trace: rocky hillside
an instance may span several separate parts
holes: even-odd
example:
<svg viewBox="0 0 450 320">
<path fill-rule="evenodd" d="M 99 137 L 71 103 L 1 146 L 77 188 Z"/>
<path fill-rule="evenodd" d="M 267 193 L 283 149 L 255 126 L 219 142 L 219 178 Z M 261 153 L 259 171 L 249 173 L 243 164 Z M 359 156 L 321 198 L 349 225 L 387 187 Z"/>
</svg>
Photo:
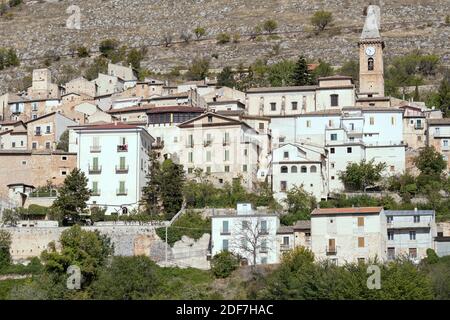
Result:
<svg viewBox="0 0 450 320">
<path fill-rule="evenodd" d="M 24 65 L 17 70 L 3 71 L 0 75 L 0 82 L 27 74 L 23 66 L 38 66 L 49 52 L 64 57 L 59 64 L 79 65 L 80 61 L 69 56 L 71 45 L 82 45 L 96 51 L 100 41 L 107 38 L 115 38 L 130 47 L 148 47 L 148 54 L 143 65 L 154 71 L 164 72 L 176 66 L 185 66 L 196 56 L 214 57 L 211 61 L 212 66 L 219 68 L 227 65 L 248 64 L 261 56 L 276 60 L 295 57 L 302 53 L 311 58 L 320 58 L 337 65 L 350 58 L 356 58 L 356 44 L 364 23 L 363 9 L 370 1 L 356 0 L 192 0 L 66 0 L 26 1 L 21 6 L 12 10 L 12 15 L 0 17 L 0 46 L 15 47 Z M 382 15 L 382 33 L 387 45 L 386 56 L 405 54 L 418 47 L 425 53 L 436 53 L 444 57 L 449 55 L 450 26 L 444 23 L 450 7 L 450 0 L 380 0 Z M 309 20 L 312 14 L 319 9 L 331 11 L 334 17 L 333 25 L 325 32 L 319 35 L 313 34 Z M 257 25 L 270 18 L 278 21 L 277 37 L 262 37 L 252 41 L 248 36 Z M 180 35 L 187 30 L 191 30 L 197 26 L 206 27 L 207 37 L 201 41 L 181 42 Z M 79 6 L 81 17 L 81 30 L 66 28 L 66 22 L 71 14 L 66 11 L 72 5 Z M 220 32 L 238 33 L 242 35 L 239 42 L 219 45 L 215 39 Z M 163 37 L 168 34 L 172 35 L 174 43 L 167 47 L 163 46 Z"/>
</svg>

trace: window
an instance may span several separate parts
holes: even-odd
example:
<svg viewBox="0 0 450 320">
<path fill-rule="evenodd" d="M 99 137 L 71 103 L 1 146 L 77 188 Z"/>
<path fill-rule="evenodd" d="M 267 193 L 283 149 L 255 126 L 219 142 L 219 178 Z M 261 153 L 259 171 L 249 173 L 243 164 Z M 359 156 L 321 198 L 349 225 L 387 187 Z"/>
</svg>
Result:
<svg viewBox="0 0 450 320">
<path fill-rule="evenodd" d="M 332 126 L 334 125 L 333 120 L 329 120 L 328 122 L 328 126 L 330 127 L 334 127 Z"/>
<path fill-rule="evenodd" d="M 394 240 L 394 232 L 390 231 L 388 231 L 388 240 Z"/>
<path fill-rule="evenodd" d="M 193 172 L 193 168 L 191 167 L 189 168 L 188 169 L 188 174 L 192 174 Z"/>
<path fill-rule="evenodd" d="M 331 168 L 335 169 L 333 168 L 335 168 L 335 163 L 331 163 Z"/>
<path fill-rule="evenodd" d="M 264 129 L 264 123 L 261 123 L 260 121 L 259 125 L 259 129 L 262 130 Z"/>
<path fill-rule="evenodd" d="M 444 147 L 448 147 L 448 140 L 443 140 L 443 145 Z"/>
<path fill-rule="evenodd" d="M 194 145 L 193 135 L 191 133 L 188 137 L 188 145 L 189 147 L 193 147 Z"/>
<path fill-rule="evenodd" d="M 335 180 L 335 176 L 331 176 L 331 180 Z"/>
<path fill-rule="evenodd" d="M 331 140 L 332 141 L 336 141 L 337 139 L 337 134 L 331 134 L 331 138 L 330 136 Z"/>
<path fill-rule="evenodd" d="M 24 141 L 22 139 L 20 142 L 21 147 L 22 146 L 24 146 Z"/>
<path fill-rule="evenodd" d="M 212 116 L 208 116 L 208 123 L 212 123 L 213 121 L 213 117 Z"/>
<path fill-rule="evenodd" d="M 247 158 L 248 154 L 248 149 L 244 149 L 244 156 L 246 156 Z"/>
<path fill-rule="evenodd" d="M 409 235 L 410 240 L 416 240 L 416 231 L 411 231 L 410 230 Z"/>
<path fill-rule="evenodd" d="M 331 154 L 335 154 L 335 148 L 330 148 L 330 152 Z"/>
<path fill-rule="evenodd" d="M 285 181 L 281 181 L 280 184 L 280 188 L 281 192 L 285 192 L 287 188 L 287 182 Z"/>
<path fill-rule="evenodd" d="M 224 150 L 224 161 L 229 161 L 230 156 L 229 155 L 230 151 L 229 153 L 229 150 Z"/>
<path fill-rule="evenodd" d="M 298 102 L 293 102 L 291 103 L 292 107 L 292 110 L 297 110 L 298 106 Z"/>
<path fill-rule="evenodd" d="M 14 142 L 12 142 L 12 148 L 15 148 L 16 147 L 16 143 Z"/>
<path fill-rule="evenodd" d="M 227 221 L 222 221 L 222 233 L 225 234 L 229 234 L 229 222 Z"/>
<path fill-rule="evenodd" d="M 61 173 L 62 176 L 66 176 L 67 175 L 67 171 L 66 170 L 62 170 Z"/>
<path fill-rule="evenodd" d="M 39 136 L 40 134 L 41 136 L 41 128 L 39 127 L 37 127 L 35 128 L 36 132 L 35 130 L 35 135 Z"/>
<path fill-rule="evenodd" d="M 307 173 L 307 167 L 305 166 L 301 166 L 301 173 Z"/>
<path fill-rule="evenodd" d="M 20 163 L 22 163 L 22 165 L 27 165 L 27 161 L 24 160 Z"/>
<path fill-rule="evenodd" d="M 284 152 L 283 157 L 285 159 L 289 159 L 289 152 Z"/>
<path fill-rule="evenodd" d="M 417 215 L 415 216 L 414 217 L 414 223 L 419 223 L 420 221 L 420 217 L 421 216 Z"/>
<path fill-rule="evenodd" d="M 189 152 L 188 155 L 188 161 L 189 163 L 193 163 L 193 152 Z"/>
<path fill-rule="evenodd" d="M 243 172 L 247 172 L 247 165 L 243 165 Z"/>
<path fill-rule="evenodd" d="M 61 159 L 63 161 L 67 161 L 68 157 L 67 159 L 67 156 L 62 156 Z"/>
<path fill-rule="evenodd" d="M 270 103 L 271 111 L 276 111 L 276 103 Z"/>
<path fill-rule="evenodd" d="M 119 193 L 121 194 L 125 194 L 126 190 L 125 187 L 125 181 L 119 181 Z"/>
<path fill-rule="evenodd" d="M 267 222 L 266 220 L 262 220 L 261 223 L 261 233 L 263 233 L 263 234 L 268 232 L 267 229 Z"/>
<path fill-rule="evenodd" d="M 224 251 L 228 251 L 229 249 L 229 240 L 225 239 L 222 241 L 222 250 Z"/>
<path fill-rule="evenodd" d="M 224 135 L 224 144 L 228 144 L 230 143 L 230 139 L 229 132 L 225 132 Z"/>
<path fill-rule="evenodd" d="M 37 149 L 37 143 L 36 142 L 32 142 L 32 149 Z"/>
<path fill-rule="evenodd" d="M 310 167 L 310 173 L 316 173 L 317 171 L 317 167 L 313 165 L 313 166 Z"/>
<path fill-rule="evenodd" d="M 206 154 L 206 160 L 207 162 L 211 162 L 211 151 L 207 151 Z"/>
<path fill-rule="evenodd" d="M 368 61 L 368 71 L 373 71 L 374 69 L 374 60 L 373 58 L 369 58 Z"/>
<path fill-rule="evenodd" d="M 358 217 L 357 219 L 358 227 L 363 227 L 364 225 L 364 217 Z"/>
<path fill-rule="evenodd" d="M 45 144 L 45 148 L 48 149 L 52 148 L 51 147 L 51 142 L 46 142 Z"/>
<path fill-rule="evenodd" d="M 98 183 L 97 181 L 93 181 L 92 184 L 92 190 L 93 194 L 97 194 L 98 192 Z"/>
<path fill-rule="evenodd" d="M 268 252 L 267 241 L 268 240 L 264 239 L 261 242 L 261 247 L 260 252 L 264 253 Z"/>
<path fill-rule="evenodd" d="M 365 247 L 365 244 L 364 237 L 358 237 L 358 247 L 361 248 Z"/>
<path fill-rule="evenodd" d="M 284 236 L 283 239 L 283 245 L 288 246 L 289 246 L 289 236 Z"/>
<path fill-rule="evenodd" d="M 438 136 L 440 135 L 440 128 L 438 127 L 436 128 L 435 129 L 435 135 Z"/>
<path fill-rule="evenodd" d="M 374 117 L 370 117 L 370 125 L 374 125 L 374 121 L 375 123 L 374 118 Z"/>
<path fill-rule="evenodd" d="M 307 120 L 306 123 L 306 125 L 309 129 L 311 126 L 311 120 Z"/>
<path fill-rule="evenodd" d="M 291 173 L 297 173 L 297 166 L 292 166 L 291 169 Z"/>
<path fill-rule="evenodd" d="M 409 248 L 409 256 L 414 259 L 417 258 L 417 248 Z"/>
<path fill-rule="evenodd" d="M 127 144 L 126 139 L 125 137 L 120 137 L 119 142 L 120 145 L 126 145 Z"/>
<path fill-rule="evenodd" d="M 388 251 L 388 260 L 394 260 L 395 258 L 395 247 L 389 247 L 387 253 Z"/>
<path fill-rule="evenodd" d="M 126 158 L 124 157 L 120 157 L 119 162 L 119 166 L 121 170 L 125 169 L 125 164 Z M 142 164 L 141 165 L 142 167 Z"/>
<path fill-rule="evenodd" d="M 288 173 L 288 167 L 286 166 L 282 166 L 281 169 L 281 173 Z"/>
<path fill-rule="evenodd" d="M 224 171 L 226 172 L 230 172 L 230 167 L 231 166 L 227 165 L 225 166 L 224 167 Z"/>
<path fill-rule="evenodd" d="M 391 119 L 391 125 L 394 126 L 395 126 L 396 123 L 395 119 L 396 118 L 392 116 Z"/>
<path fill-rule="evenodd" d="M 335 107 L 339 105 L 338 100 L 338 95 L 336 94 L 332 94 L 331 96 L 330 94 L 331 106 L 334 107 Z"/>
<path fill-rule="evenodd" d="M 267 264 L 268 262 L 268 261 L 267 257 L 262 257 L 261 260 L 261 264 Z"/>
<path fill-rule="evenodd" d="M 206 168 L 206 173 L 210 174 L 211 172 L 211 167 L 209 166 L 207 167 Z"/>
<path fill-rule="evenodd" d="M 347 153 L 352 153 L 352 148 L 351 147 L 347 147 Z"/>
<path fill-rule="evenodd" d="M 51 131 L 51 127 L 50 126 L 46 126 L 46 132 L 48 135 Z"/>
</svg>

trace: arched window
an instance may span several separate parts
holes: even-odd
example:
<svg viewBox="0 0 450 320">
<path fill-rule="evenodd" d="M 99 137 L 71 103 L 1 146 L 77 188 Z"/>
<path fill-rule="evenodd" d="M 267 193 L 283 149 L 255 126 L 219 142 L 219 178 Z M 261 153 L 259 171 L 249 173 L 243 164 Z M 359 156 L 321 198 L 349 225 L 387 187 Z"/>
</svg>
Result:
<svg viewBox="0 0 450 320">
<path fill-rule="evenodd" d="M 281 169 L 281 173 L 288 173 L 288 170 L 287 166 L 282 166 Z"/>
<path fill-rule="evenodd" d="M 291 173 L 297 173 L 297 166 L 292 166 L 291 169 Z"/>
<path fill-rule="evenodd" d="M 307 167 L 306 166 L 302 166 L 301 169 L 301 173 L 307 173 Z"/>
<path fill-rule="evenodd" d="M 316 173 L 317 171 L 317 167 L 313 165 L 312 167 L 311 165 L 310 172 L 312 173 Z"/>
<path fill-rule="evenodd" d="M 368 69 L 369 71 L 373 71 L 374 69 L 374 60 L 373 58 L 369 58 L 368 61 Z"/>
</svg>

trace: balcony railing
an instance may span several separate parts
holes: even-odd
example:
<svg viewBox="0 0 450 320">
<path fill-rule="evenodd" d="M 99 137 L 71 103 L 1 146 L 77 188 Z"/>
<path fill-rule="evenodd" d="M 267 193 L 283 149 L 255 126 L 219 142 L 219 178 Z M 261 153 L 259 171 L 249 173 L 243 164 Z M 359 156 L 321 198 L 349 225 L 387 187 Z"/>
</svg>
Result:
<svg viewBox="0 0 450 320">
<path fill-rule="evenodd" d="M 206 147 L 211 146 L 212 142 L 212 140 L 205 140 L 204 143 L 204 147 Z"/>
<path fill-rule="evenodd" d="M 119 196 L 126 196 L 128 194 L 128 190 L 126 189 L 117 189 L 116 191 L 116 195 Z"/>
<path fill-rule="evenodd" d="M 115 169 L 116 173 L 119 174 L 128 173 L 129 169 L 129 166 L 127 165 L 125 166 L 116 166 Z"/>
<path fill-rule="evenodd" d="M 118 145 L 117 148 L 117 152 L 128 152 L 128 145 L 126 144 L 122 144 L 124 145 Z"/>
<path fill-rule="evenodd" d="M 326 254 L 329 255 L 335 255 L 337 254 L 337 250 L 336 246 L 327 246 L 326 249 Z"/>
<path fill-rule="evenodd" d="M 416 130 L 420 130 L 424 129 L 424 124 L 421 123 L 419 124 L 416 123 L 414 127 Z"/>
<path fill-rule="evenodd" d="M 281 244 L 280 247 L 280 251 L 288 251 L 292 249 L 292 246 L 289 244 Z"/>
<path fill-rule="evenodd" d="M 89 170 L 88 168 L 89 174 L 100 174 L 102 170 L 102 166 L 93 166 L 89 165 Z"/>
<path fill-rule="evenodd" d="M 35 134 L 35 136 L 41 136 L 42 134 L 42 132 L 38 131 L 36 131 Z"/>
<path fill-rule="evenodd" d="M 231 234 L 230 230 L 222 230 L 220 234 L 223 235 L 231 235 Z"/>
<path fill-rule="evenodd" d="M 389 222 L 387 224 L 387 228 L 390 229 L 405 229 L 424 228 L 430 228 L 431 226 L 431 222 L 427 221 L 421 221 L 417 222 L 409 221 L 397 221 L 393 220 L 395 221 Z"/>
<path fill-rule="evenodd" d="M 186 145 L 187 148 L 193 148 L 194 146 L 194 142 L 188 142 Z"/>
<path fill-rule="evenodd" d="M 152 146 L 153 149 L 163 149 L 164 147 L 164 141 L 157 141 L 153 143 Z"/>
<path fill-rule="evenodd" d="M 91 194 L 91 196 L 100 196 L 101 192 L 101 190 L 99 189 L 95 190 L 93 190 Z"/>
<path fill-rule="evenodd" d="M 92 153 L 96 153 L 101 152 L 101 146 L 99 145 L 92 145 L 94 146 L 90 146 L 90 152 Z"/>
<path fill-rule="evenodd" d="M 261 247 L 260 249 L 260 253 L 268 253 L 268 248 L 266 247 Z"/>
</svg>

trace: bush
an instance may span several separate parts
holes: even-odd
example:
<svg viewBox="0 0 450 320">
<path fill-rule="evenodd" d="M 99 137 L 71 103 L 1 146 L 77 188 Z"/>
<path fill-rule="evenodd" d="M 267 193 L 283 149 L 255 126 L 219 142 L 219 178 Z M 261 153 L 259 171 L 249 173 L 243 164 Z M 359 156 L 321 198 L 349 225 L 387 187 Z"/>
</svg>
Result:
<svg viewBox="0 0 450 320">
<path fill-rule="evenodd" d="M 230 42 L 231 40 L 231 36 L 227 33 L 220 33 L 217 37 L 216 39 L 218 44 L 225 44 Z"/>
<path fill-rule="evenodd" d="M 323 31 L 326 27 L 326 26 L 332 22 L 333 16 L 332 18 L 332 13 L 327 11 L 322 10 L 318 10 L 311 18 L 311 21 L 312 25 L 316 28 L 317 32 L 319 32 Z"/>
<path fill-rule="evenodd" d="M 10 249 L 11 243 L 11 237 L 10 233 L 4 230 L 0 230 L 0 270 L 10 265 L 11 261 Z"/>
<path fill-rule="evenodd" d="M 90 217 L 93 222 L 105 221 L 105 214 L 106 210 L 107 209 L 98 207 L 94 207 L 90 209 L 91 216 L 90 214 Z"/>
<path fill-rule="evenodd" d="M 264 22 L 262 26 L 263 30 L 271 34 L 272 33 L 278 28 L 278 24 L 277 21 L 273 20 L 274 19 L 269 19 Z"/>
<path fill-rule="evenodd" d="M 198 27 L 193 30 L 193 31 L 197 39 L 198 40 L 205 36 L 206 34 L 206 29 L 202 27 Z"/>
<path fill-rule="evenodd" d="M 216 278 L 226 278 L 230 276 L 233 271 L 239 267 L 239 260 L 233 253 L 226 251 L 222 251 L 214 256 L 211 261 L 211 271 Z"/>
<path fill-rule="evenodd" d="M 80 58 L 89 57 L 89 51 L 86 47 L 82 46 L 81 46 L 76 49 L 77 51 L 77 56 Z"/>
</svg>

